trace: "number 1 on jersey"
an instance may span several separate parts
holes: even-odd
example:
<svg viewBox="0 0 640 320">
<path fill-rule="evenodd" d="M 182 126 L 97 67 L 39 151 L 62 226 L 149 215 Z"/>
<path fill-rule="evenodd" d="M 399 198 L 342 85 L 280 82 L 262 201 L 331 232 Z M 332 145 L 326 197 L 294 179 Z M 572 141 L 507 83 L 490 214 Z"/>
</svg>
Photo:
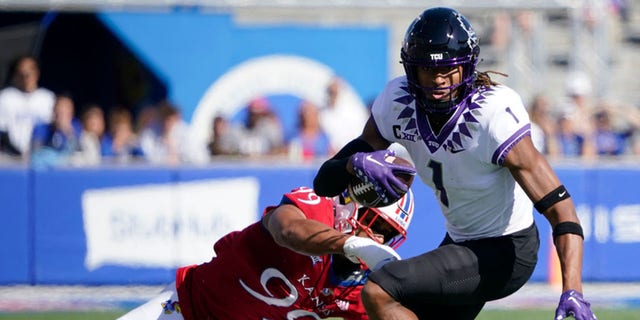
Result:
<svg viewBox="0 0 640 320">
<path fill-rule="evenodd" d="M 519 120 L 510 108 L 511 107 L 508 107 L 504 110 L 508 113 L 513 117 L 517 124 L 518 122 L 519 124 Z"/>
<path fill-rule="evenodd" d="M 432 169 L 433 173 L 432 178 L 432 182 L 434 183 L 435 187 L 440 193 L 440 202 L 444 205 L 448 207 L 449 206 L 447 193 L 444 187 L 443 181 L 443 177 L 442 164 L 439 162 L 433 160 L 429 160 L 428 166 Z"/>
</svg>

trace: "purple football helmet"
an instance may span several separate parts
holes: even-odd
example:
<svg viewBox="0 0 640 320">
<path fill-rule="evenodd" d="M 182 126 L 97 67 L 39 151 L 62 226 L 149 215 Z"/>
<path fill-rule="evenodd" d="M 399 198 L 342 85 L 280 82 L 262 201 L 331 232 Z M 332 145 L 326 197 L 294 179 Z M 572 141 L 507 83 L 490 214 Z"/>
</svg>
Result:
<svg viewBox="0 0 640 320">
<path fill-rule="evenodd" d="M 439 7 L 426 10 L 415 19 L 406 32 L 401 51 L 401 63 L 403 64 L 408 81 L 410 92 L 415 99 L 417 105 L 431 112 L 449 112 L 463 104 L 474 92 L 474 81 L 476 77 L 476 67 L 480 50 L 478 39 L 474 30 L 465 17 L 454 9 L 443 7 Z M 418 82 L 417 67 L 451 67 L 461 65 L 463 69 L 461 83 L 447 88 L 440 88 L 422 87 Z M 458 89 L 457 96 L 449 101 L 431 101 L 426 98 L 425 92 L 447 89 L 452 90 Z"/>
</svg>

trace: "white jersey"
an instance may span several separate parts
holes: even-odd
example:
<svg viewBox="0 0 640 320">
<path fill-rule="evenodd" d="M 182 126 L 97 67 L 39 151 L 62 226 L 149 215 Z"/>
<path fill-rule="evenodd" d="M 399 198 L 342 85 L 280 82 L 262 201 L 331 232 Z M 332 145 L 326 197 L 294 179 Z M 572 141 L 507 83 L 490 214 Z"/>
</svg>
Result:
<svg viewBox="0 0 640 320">
<path fill-rule="evenodd" d="M 34 126 L 41 123 L 49 123 L 52 119 L 53 109 L 55 102 L 55 94 L 50 90 L 43 88 L 39 88 L 32 92 L 24 92 L 12 87 L 8 87 L 0 91 L 0 129 L 8 132 L 10 140 L 19 151 L 23 154 L 29 152 L 32 133 Z"/>
<path fill-rule="evenodd" d="M 442 128 L 439 134 L 433 132 L 427 120 L 425 111 L 416 107 L 414 99 L 408 92 L 406 77 L 402 76 L 390 81 L 372 106 L 372 115 L 382 136 L 389 141 L 403 145 L 411 156 L 421 180 L 433 189 L 446 219 L 446 228 L 454 242 L 510 234 L 528 227 L 533 223 L 533 204 L 502 163 L 510 149 L 525 136 L 530 135 L 530 120 L 520 97 L 516 92 L 505 86 L 493 86 L 487 89 L 480 89 L 466 106 L 461 106 Z"/>
<path fill-rule="evenodd" d="M 320 125 L 324 132 L 328 135 L 332 148 L 339 151 L 346 144 L 360 135 L 365 124 L 368 118 L 368 110 L 356 104 L 349 104 L 349 101 L 338 98 L 338 100 L 333 108 L 326 106 L 320 110 Z"/>
</svg>

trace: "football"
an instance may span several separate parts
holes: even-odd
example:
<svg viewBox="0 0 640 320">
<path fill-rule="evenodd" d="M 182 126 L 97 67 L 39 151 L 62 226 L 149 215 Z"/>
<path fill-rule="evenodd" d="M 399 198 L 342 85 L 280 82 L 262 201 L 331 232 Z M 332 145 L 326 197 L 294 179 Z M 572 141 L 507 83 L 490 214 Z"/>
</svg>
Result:
<svg viewBox="0 0 640 320">
<path fill-rule="evenodd" d="M 357 177 L 353 177 L 347 188 L 350 198 L 359 204 L 366 207 L 383 207 L 395 202 L 402 197 L 406 193 L 401 190 L 396 189 L 396 193 L 400 196 L 396 198 L 389 194 L 386 195 L 390 202 L 385 204 L 382 199 L 375 190 L 374 185 L 371 183 L 364 182 Z M 403 158 L 395 156 L 387 156 L 384 161 L 395 164 L 412 168 L 414 167 L 411 162 Z M 394 172 L 394 175 L 404 182 L 407 187 L 411 186 L 414 178 L 414 174 L 408 174 L 400 172 Z"/>
</svg>

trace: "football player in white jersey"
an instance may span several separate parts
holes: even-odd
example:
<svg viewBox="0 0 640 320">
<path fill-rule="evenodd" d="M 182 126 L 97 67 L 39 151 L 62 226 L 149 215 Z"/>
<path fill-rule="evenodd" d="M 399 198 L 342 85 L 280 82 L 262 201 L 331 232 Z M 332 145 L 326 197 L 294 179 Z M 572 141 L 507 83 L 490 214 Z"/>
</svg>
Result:
<svg viewBox="0 0 640 320">
<path fill-rule="evenodd" d="M 342 191 L 353 176 L 375 183 L 378 193 L 388 201 L 394 201 L 395 188 L 407 189 L 392 172 L 411 170 L 382 161 L 391 153 L 387 148 L 395 141 L 406 148 L 423 182 L 433 188 L 446 220 L 446 233 L 440 247 L 416 257 L 390 263 L 371 275 L 361 296 L 371 319 L 475 319 L 487 301 L 503 298 L 515 292 L 528 281 L 537 262 L 539 235 L 533 219 L 533 207 L 545 216 L 553 228 L 553 235 L 562 269 L 563 290 L 556 313 L 556 320 L 571 316 L 579 320 L 596 319 L 582 293 L 583 232 L 570 196 L 545 158 L 535 149 L 530 136 L 530 120 L 519 95 L 511 89 L 492 81 L 488 74 L 476 70 L 479 52 L 478 38 L 467 19 L 452 8 L 433 8 L 425 11 L 414 20 L 407 31 L 401 51 L 401 59 L 407 74 L 390 81 L 373 104 L 370 117 L 360 137 L 351 142 L 321 166 L 314 180 L 314 188 L 320 196 L 333 196 Z"/>
</svg>

